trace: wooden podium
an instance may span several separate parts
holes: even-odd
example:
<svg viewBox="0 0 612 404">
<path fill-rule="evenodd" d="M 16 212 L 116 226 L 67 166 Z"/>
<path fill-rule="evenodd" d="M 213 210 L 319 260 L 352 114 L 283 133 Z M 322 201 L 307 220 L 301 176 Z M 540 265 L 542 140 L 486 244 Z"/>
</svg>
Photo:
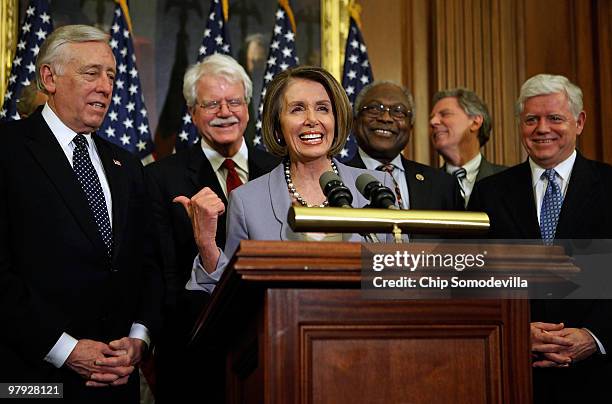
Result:
<svg viewBox="0 0 612 404">
<path fill-rule="evenodd" d="M 192 342 L 226 352 L 226 402 L 231 403 L 495 403 L 531 403 L 531 374 L 529 340 L 529 302 L 525 299 L 364 300 L 361 289 L 361 245 L 354 243 L 282 242 L 278 241 L 243 241 L 196 326 Z M 208 365 L 203 357 L 202 366 Z"/>
</svg>

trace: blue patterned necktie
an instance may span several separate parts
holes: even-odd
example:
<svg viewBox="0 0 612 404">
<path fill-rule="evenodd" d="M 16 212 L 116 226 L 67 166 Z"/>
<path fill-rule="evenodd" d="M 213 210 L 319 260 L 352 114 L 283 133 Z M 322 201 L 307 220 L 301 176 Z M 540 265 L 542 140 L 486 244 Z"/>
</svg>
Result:
<svg viewBox="0 0 612 404">
<path fill-rule="evenodd" d="M 557 225 L 563 201 L 563 196 L 559 185 L 556 180 L 557 172 L 553 169 L 548 169 L 542 174 L 541 179 L 547 178 L 548 183 L 542 203 L 540 215 L 540 225 L 541 235 L 544 243 L 549 245 L 552 244 L 554 239 Z"/>
<path fill-rule="evenodd" d="M 73 169 L 77 176 L 79 182 L 86 195 L 92 213 L 100 234 L 106 247 L 106 252 L 109 258 L 112 256 L 112 232 L 106 202 L 99 178 L 92 163 L 89 155 L 87 141 L 84 135 L 78 134 L 73 140 L 75 147 L 73 151 Z"/>
</svg>

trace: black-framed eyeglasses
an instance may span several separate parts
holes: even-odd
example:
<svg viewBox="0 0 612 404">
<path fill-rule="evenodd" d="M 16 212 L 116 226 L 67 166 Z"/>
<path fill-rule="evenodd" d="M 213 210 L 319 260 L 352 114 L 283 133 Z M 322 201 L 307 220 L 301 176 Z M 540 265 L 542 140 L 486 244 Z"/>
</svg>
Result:
<svg viewBox="0 0 612 404">
<path fill-rule="evenodd" d="M 220 101 L 216 100 L 210 101 L 204 101 L 196 104 L 201 108 L 207 113 L 214 114 L 218 113 L 221 109 L 224 103 L 231 112 L 238 112 L 246 104 L 245 100 L 241 99 L 229 99 L 231 100 Z"/>
<path fill-rule="evenodd" d="M 402 120 L 410 117 L 413 112 L 409 110 L 402 104 L 396 104 L 389 106 L 382 104 L 378 103 L 374 103 L 361 107 L 360 112 L 365 114 L 365 115 L 373 118 L 377 118 L 381 116 L 387 111 L 391 117 L 396 120 Z"/>
</svg>

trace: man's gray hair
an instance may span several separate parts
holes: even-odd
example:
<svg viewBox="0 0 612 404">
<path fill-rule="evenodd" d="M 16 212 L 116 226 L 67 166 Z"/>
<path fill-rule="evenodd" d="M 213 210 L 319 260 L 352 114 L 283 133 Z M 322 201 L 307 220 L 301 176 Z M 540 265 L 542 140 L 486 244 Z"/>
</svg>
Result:
<svg viewBox="0 0 612 404">
<path fill-rule="evenodd" d="M 583 109 L 583 94 L 581 89 L 576 85 L 571 82 L 564 76 L 560 75 L 539 74 L 530 78 L 522 85 L 519 97 L 516 103 L 515 110 L 517 117 L 523 112 L 525 101 L 529 98 L 541 95 L 545 95 L 559 93 L 565 94 L 568 100 L 570 110 L 576 120 Z"/>
<path fill-rule="evenodd" d="M 64 65 L 68 60 L 69 56 L 64 45 L 72 43 L 97 42 L 108 43 L 109 39 L 109 35 L 105 32 L 95 27 L 86 25 L 66 25 L 56 29 L 46 38 L 39 51 L 36 62 L 36 77 L 38 89 L 46 93 L 40 74 L 42 65 L 49 65 L 54 72 L 59 75 L 63 74 Z"/>
<path fill-rule="evenodd" d="M 414 125 L 415 113 L 415 109 L 414 100 L 412 95 L 409 89 L 395 82 L 387 80 L 382 80 L 378 81 L 375 81 L 363 87 L 363 88 L 357 96 L 353 106 L 354 116 L 357 117 L 360 111 L 363 106 L 363 100 L 368 92 L 376 86 L 386 84 L 393 85 L 400 88 L 407 100 L 408 105 L 407 106 L 410 112 L 411 112 L 410 123 Z"/>
<path fill-rule="evenodd" d="M 188 107 L 193 107 L 197 101 L 197 83 L 203 76 L 222 77 L 231 83 L 235 83 L 242 82 L 244 89 L 244 97 L 246 102 L 249 103 L 252 95 L 252 82 L 245 70 L 236 60 L 229 56 L 218 54 L 214 54 L 193 65 L 188 68 L 184 76 L 183 89 L 183 94 Z"/>
<path fill-rule="evenodd" d="M 453 88 L 439 91 L 435 93 L 432 99 L 432 105 L 435 105 L 439 101 L 444 98 L 452 97 L 457 99 L 458 103 L 462 109 L 469 117 L 482 116 L 483 120 L 482 124 L 478 132 L 478 138 L 480 147 L 484 146 L 490 138 L 492 126 L 492 120 L 487 105 L 480 99 L 476 93 L 465 88 Z"/>
</svg>

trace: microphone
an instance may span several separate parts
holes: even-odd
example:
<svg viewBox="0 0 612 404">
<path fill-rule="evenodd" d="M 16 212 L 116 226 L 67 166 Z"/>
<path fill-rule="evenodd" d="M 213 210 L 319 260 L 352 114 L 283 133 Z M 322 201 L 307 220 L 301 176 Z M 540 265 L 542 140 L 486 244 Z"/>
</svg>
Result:
<svg viewBox="0 0 612 404">
<path fill-rule="evenodd" d="M 371 206 L 375 208 L 392 209 L 399 209 L 394 205 L 396 199 L 393 191 L 384 185 L 374 177 L 368 173 L 364 173 L 359 176 L 356 181 L 355 186 L 363 196 L 370 201 Z"/>
<path fill-rule="evenodd" d="M 340 177 L 335 173 L 331 171 L 326 171 L 320 176 L 319 183 L 324 194 L 327 198 L 330 206 L 335 207 L 352 208 L 353 197 L 350 191 L 343 183 Z"/>
</svg>

